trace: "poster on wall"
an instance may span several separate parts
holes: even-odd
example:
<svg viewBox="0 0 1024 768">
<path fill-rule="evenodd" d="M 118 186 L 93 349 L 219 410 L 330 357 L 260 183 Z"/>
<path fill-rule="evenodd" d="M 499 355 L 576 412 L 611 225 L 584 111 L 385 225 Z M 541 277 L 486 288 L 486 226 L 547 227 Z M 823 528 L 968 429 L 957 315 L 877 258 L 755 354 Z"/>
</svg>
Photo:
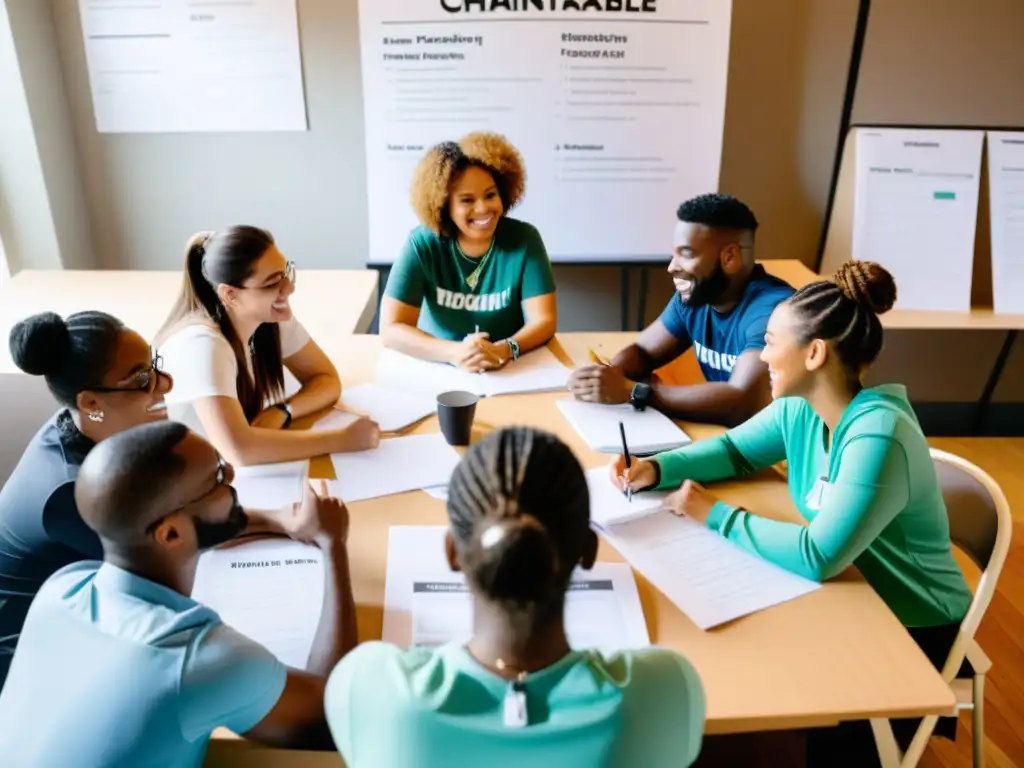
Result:
<svg viewBox="0 0 1024 768">
<path fill-rule="evenodd" d="M 511 214 L 538 227 L 554 262 L 651 260 L 668 257 L 677 205 L 688 197 L 718 190 L 724 119 L 731 13 L 731 0 L 359 0 L 370 227 L 369 264 L 392 264 L 417 221 L 409 205 L 410 180 L 416 164 L 431 146 L 478 130 L 503 133 L 523 155 L 527 173 L 526 197 Z"/>
<path fill-rule="evenodd" d="M 988 132 L 988 176 L 989 180 L 993 290 L 994 312 L 1024 314 L 1024 132 Z"/>
<path fill-rule="evenodd" d="M 306 110 L 302 76 L 296 0 L 248 0 L 244 2 L 180 0 L 78 0 L 97 131 L 104 133 L 307 131 Z"/>
<path fill-rule="evenodd" d="M 898 287 L 897 309 L 969 311 L 984 131 L 861 127 L 856 134 L 856 186 L 853 227 L 853 258 L 878 262 L 891 272 Z"/>
</svg>

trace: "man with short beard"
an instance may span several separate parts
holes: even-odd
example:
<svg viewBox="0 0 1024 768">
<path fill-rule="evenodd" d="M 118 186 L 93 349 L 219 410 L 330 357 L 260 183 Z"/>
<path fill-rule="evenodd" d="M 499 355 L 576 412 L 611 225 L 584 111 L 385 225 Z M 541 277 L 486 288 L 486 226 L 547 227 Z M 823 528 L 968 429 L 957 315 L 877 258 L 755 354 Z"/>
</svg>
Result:
<svg viewBox="0 0 1024 768">
<path fill-rule="evenodd" d="M 672 257 L 668 269 L 677 290 L 659 319 L 642 331 L 635 343 L 618 352 L 610 362 L 596 360 L 573 371 L 568 389 L 581 401 L 610 404 L 630 403 L 640 411 L 649 406 L 677 418 L 732 426 L 744 421 L 771 401 L 767 366 L 759 359 L 768 320 L 775 307 L 795 292 L 787 283 L 770 275 L 754 259 L 754 238 L 758 223 L 750 209 L 736 198 L 720 194 L 703 194 L 679 206 Z M 673 387 L 658 380 L 653 372 L 680 356 L 692 346 L 707 383 Z"/>
<path fill-rule="evenodd" d="M 355 613 L 346 548 L 349 515 L 338 500 L 318 497 L 311 491 L 280 524 L 292 537 L 316 543 L 323 550 L 324 603 L 306 670 L 288 669 L 264 647 L 222 623 L 217 613 L 190 598 L 200 552 L 230 540 L 246 526 L 247 518 L 231 485 L 233 470 L 208 442 L 179 423 L 167 421 L 136 427 L 107 438 L 92 449 L 82 465 L 75 485 L 75 499 L 83 521 L 98 535 L 104 551 L 104 562 L 84 561 L 64 567 L 44 583 L 31 606 L 0 702 L 0 753 L 4 766 L 187 767 L 201 766 L 211 732 L 219 725 L 269 746 L 332 748 L 323 703 L 326 676 L 356 641 Z"/>
</svg>

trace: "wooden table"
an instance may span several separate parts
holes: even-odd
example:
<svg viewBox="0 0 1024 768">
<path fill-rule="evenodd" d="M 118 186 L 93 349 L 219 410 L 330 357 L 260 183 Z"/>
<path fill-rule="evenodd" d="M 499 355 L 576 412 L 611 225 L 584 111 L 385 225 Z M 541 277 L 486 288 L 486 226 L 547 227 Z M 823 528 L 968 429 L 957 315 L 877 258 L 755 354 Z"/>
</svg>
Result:
<svg viewBox="0 0 1024 768">
<path fill-rule="evenodd" d="M 708 701 L 707 734 L 824 726 L 858 718 L 952 713 L 954 702 L 952 693 L 888 608 L 853 568 L 815 593 L 708 631 L 702 631 L 638 573 L 637 582 L 652 642 L 680 651 L 695 665 L 704 683 Z M 349 546 L 361 641 L 381 638 L 388 532 L 391 525 L 438 525 L 447 523 L 444 505 L 421 491 L 352 504 Z M 586 468 L 603 465 L 609 458 L 590 450 L 560 414 L 554 402 L 566 393 L 483 398 L 478 406 L 474 431 L 478 435 L 490 429 L 513 424 L 529 424 L 553 431 L 569 444 Z M 711 489 L 724 500 L 781 520 L 799 520 L 782 477 L 769 469 L 743 481 L 715 484 Z M 327 352 L 340 370 L 345 386 L 371 380 L 380 345 L 376 336 L 336 338 Z M 245 765 L 276 765 L 268 750 L 236 739 L 214 738 L 207 765 Z M 561 334 L 558 353 L 584 361 L 588 347 L 616 350 L 633 338 L 633 334 Z M 685 424 L 694 440 L 721 434 L 719 427 Z M 332 465 L 326 457 L 314 460 L 310 475 L 333 477 Z M 330 754 L 317 763 L 302 755 L 294 765 L 341 765 L 340 759 Z M 622 561 L 617 552 L 602 540 L 600 560 Z M 436 416 L 411 429 L 413 433 L 437 432 Z M 662 375 L 675 379 L 671 368 Z"/>
<path fill-rule="evenodd" d="M 181 271 L 26 270 L 5 281 L 0 294 L 0 373 L 21 373 L 10 358 L 7 339 L 14 324 L 28 316 L 42 311 L 53 311 L 64 316 L 73 312 L 92 309 L 105 311 L 115 316 L 148 339 L 152 339 L 168 315 L 181 286 Z M 296 290 L 291 301 L 296 315 L 316 340 L 339 334 L 362 333 L 368 329 L 375 315 L 378 295 L 376 274 L 370 270 L 300 270 Z"/>
</svg>

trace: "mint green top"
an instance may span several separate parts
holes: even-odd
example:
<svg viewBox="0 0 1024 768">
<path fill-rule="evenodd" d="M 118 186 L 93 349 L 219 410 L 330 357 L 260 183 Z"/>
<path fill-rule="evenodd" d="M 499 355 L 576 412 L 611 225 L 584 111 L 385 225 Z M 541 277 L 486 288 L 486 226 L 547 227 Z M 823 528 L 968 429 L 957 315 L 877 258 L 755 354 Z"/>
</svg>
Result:
<svg viewBox="0 0 1024 768">
<path fill-rule="evenodd" d="M 384 294 L 405 304 L 421 308 L 418 328 L 438 338 L 458 341 L 477 330 L 489 333 L 493 342 L 513 336 L 525 323 L 521 302 L 556 291 L 552 268 L 540 234 L 532 225 L 506 217 L 499 221 L 489 253 L 480 259 L 472 259 L 463 255 L 455 239 L 439 236 L 421 225 L 411 233 L 401 254 L 392 267 Z M 472 275 L 480 267 L 474 287 Z"/>
<path fill-rule="evenodd" d="M 551 666 L 525 677 L 529 724 L 520 728 L 504 726 L 503 706 L 509 683 L 481 666 L 461 645 L 452 643 L 436 649 L 403 650 L 383 642 L 361 643 L 340 662 L 329 679 L 325 696 L 326 716 L 337 747 L 350 768 L 482 768 L 564 766 L 651 768 L 683 768 L 692 764 L 700 751 L 705 718 L 705 700 L 701 683 L 692 665 L 672 651 L 656 648 L 620 653 L 607 660 L 595 652 L 573 652 Z"/>
<path fill-rule="evenodd" d="M 796 574 L 819 581 L 831 578 L 853 563 L 906 627 L 927 627 L 961 622 L 972 596 L 952 554 L 947 513 L 927 443 L 902 385 L 885 385 L 862 390 L 845 410 L 828 450 L 828 428 L 804 398 L 781 398 L 743 424 L 721 436 L 656 456 L 661 472 L 661 488 L 676 488 L 686 479 L 709 482 L 747 474 L 787 459 L 789 491 L 800 513 L 811 523 L 807 526 L 770 520 L 719 502 L 715 504 L 706 524 L 733 542 Z"/>
</svg>

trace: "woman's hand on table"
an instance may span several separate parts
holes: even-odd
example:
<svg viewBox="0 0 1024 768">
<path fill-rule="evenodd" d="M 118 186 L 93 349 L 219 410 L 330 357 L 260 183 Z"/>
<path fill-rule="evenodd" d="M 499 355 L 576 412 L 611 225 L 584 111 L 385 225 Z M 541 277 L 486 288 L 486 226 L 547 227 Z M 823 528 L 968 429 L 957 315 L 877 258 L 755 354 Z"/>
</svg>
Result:
<svg viewBox="0 0 1024 768">
<path fill-rule="evenodd" d="M 630 460 L 630 466 L 627 470 L 625 456 L 619 455 L 609 465 L 611 481 L 616 488 L 623 492 L 629 490 L 635 493 L 653 488 L 657 485 L 659 477 L 658 469 L 654 462 L 633 457 Z"/>
<path fill-rule="evenodd" d="M 472 373 L 494 370 L 503 366 L 505 361 L 500 354 L 502 345 L 507 349 L 507 345 L 501 344 L 494 344 L 489 341 L 489 333 L 475 333 L 469 335 L 461 342 L 457 343 L 452 356 L 451 362 L 458 367 Z"/>
<path fill-rule="evenodd" d="M 705 525 L 714 505 L 719 500 L 698 483 L 688 480 L 683 483 L 679 490 L 669 495 L 665 500 L 664 507 L 677 516 L 685 516 Z"/>
<path fill-rule="evenodd" d="M 333 452 L 353 452 L 376 449 L 379 445 L 381 431 L 379 425 L 374 421 L 361 415 L 349 425 L 337 431 L 338 440 L 337 446 Z"/>
</svg>

